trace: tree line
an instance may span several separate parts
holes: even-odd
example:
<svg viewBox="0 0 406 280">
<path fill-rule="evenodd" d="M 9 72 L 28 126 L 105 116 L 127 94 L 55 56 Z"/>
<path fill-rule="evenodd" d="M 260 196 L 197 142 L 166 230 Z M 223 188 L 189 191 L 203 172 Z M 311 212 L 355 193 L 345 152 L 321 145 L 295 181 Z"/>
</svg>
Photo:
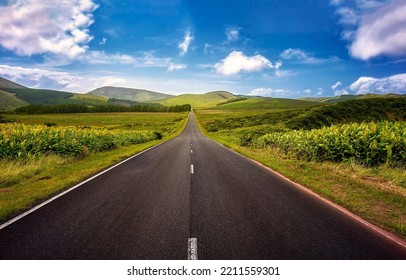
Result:
<svg viewBox="0 0 406 280">
<path fill-rule="evenodd" d="M 20 114 L 54 114 L 77 113 L 93 113 L 116 112 L 185 112 L 191 110 L 191 105 L 189 104 L 166 106 L 159 104 L 147 104 L 141 103 L 134 105 L 130 106 L 116 105 L 100 105 L 90 106 L 82 104 L 63 104 L 53 105 L 33 104 L 26 106 L 20 107 L 15 109 L 15 113 Z"/>
</svg>

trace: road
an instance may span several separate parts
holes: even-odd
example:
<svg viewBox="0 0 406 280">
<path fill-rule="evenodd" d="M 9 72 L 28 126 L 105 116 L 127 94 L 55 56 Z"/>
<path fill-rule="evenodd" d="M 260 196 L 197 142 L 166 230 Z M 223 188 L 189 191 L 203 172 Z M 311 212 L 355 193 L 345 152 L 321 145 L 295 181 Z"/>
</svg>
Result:
<svg viewBox="0 0 406 280">
<path fill-rule="evenodd" d="M 0 230 L 0 259 L 184 259 L 197 257 L 201 259 L 406 259 L 406 249 L 383 235 L 333 207 L 262 166 L 232 151 L 202 135 L 191 113 L 187 126 L 181 135 L 133 158 L 60 197 Z M 190 246 L 197 249 L 188 254 L 191 239 L 197 242 Z"/>
</svg>

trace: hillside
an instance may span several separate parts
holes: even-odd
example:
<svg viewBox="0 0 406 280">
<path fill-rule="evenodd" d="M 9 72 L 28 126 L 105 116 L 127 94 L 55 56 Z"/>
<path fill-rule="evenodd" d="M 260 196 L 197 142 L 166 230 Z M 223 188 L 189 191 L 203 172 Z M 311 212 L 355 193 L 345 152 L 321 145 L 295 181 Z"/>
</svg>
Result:
<svg viewBox="0 0 406 280">
<path fill-rule="evenodd" d="M 27 88 L 24 86 L 11 81 L 4 78 L 0 77 L 0 88 Z"/>
<path fill-rule="evenodd" d="M 13 94 L 0 90 L 0 111 L 5 110 L 10 110 L 23 106 L 28 105 L 28 103 L 18 98 Z"/>
<path fill-rule="evenodd" d="M 361 95 L 345 95 L 329 97 L 310 97 L 300 98 L 297 100 L 301 100 L 319 102 L 329 104 L 331 104 L 343 102 L 350 100 L 366 99 L 375 98 L 395 98 L 404 97 L 404 95 L 392 93 L 384 94 L 377 94 L 367 93 L 369 94 Z"/>
<path fill-rule="evenodd" d="M 161 104 L 166 105 L 173 105 L 190 104 L 194 108 L 205 108 L 215 106 L 219 103 L 225 102 L 227 100 L 236 98 L 236 96 L 228 92 L 224 91 L 216 91 L 203 94 L 184 94 L 156 101 Z"/>
<path fill-rule="evenodd" d="M 105 86 L 105 87 L 98 88 L 87 93 L 96 96 L 101 96 L 114 99 L 122 99 L 140 102 L 151 101 L 172 97 L 172 95 L 151 91 L 143 89 L 137 89 L 118 87 Z"/>
<path fill-rule="evenodd" d="M 224 104 L 211 108 L 211 109 L 222 110 L 236 110 L 257 109 L 282 109 L 299 108 L 303 108 L 315 105 L 320 105 L 320 102 L 311 101 L 307 101 L 294 99 L 276 98 L 255 97 L 253 98 L 243 99 L 235 102 L 231 102 Z"/>
</svg>

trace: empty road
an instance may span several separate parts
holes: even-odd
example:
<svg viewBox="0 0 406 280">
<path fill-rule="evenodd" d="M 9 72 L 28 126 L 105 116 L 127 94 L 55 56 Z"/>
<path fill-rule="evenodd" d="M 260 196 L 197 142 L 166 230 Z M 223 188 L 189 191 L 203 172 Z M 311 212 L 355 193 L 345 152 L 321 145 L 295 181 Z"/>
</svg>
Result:
<svg viewBox="0 0 406 280">
<path fill-rule="evenodd" d="M 265 168 L 209 139 L 200 134 L 192 112 L 187 125 L 181 135 L 131 159 L 47 204 L 39 209 L 0 230 L 0 259 L 185 259 L 189 258 L 208 259 L 406 259 L 406 249 L 392 240 L 375 231 Z"/>
</svg>

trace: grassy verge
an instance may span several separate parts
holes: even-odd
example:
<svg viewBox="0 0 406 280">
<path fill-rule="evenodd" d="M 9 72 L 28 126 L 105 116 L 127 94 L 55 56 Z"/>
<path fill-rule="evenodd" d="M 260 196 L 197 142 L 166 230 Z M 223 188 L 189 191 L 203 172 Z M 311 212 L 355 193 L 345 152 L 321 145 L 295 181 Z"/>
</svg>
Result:
<svg viewBox="0 0 406 280">
<path fill-rule="evenodd" d="M 48 156 L 33 160 L 19 161 L 8 161 L 4 160 L 0 161 L 0 168 L 2 171 L 0 175 L 0 222 L 3 222 L 20 213 L 36 205 L 54 195 L 119 162 L 133 155 L 160 143 L 178 136 L 183 130 L 186 124 L 187 118 L 185 118 L 177 129 L 162 139 L 140 144 L 123 147 L 110 151 L 91 154 L 81 159 L 75 158 L 63 157 L 55 155 Z"/>
<path fill-rule="evenodd" d="M 287 158 L 270 149 L 258 149 L 250 147 L 242 147 L 233 142 L 229 135 L 221 132 L 207 132 L 199 122 L 199 126 L 203 133 L 207 136 L 244 155 L 257 161 L 330 200 L 346 208 L 352 212 L 373 223 L 406 239 L 406 175 L 403 169 L 396 169 L 383 166 L 368 168 L 353 163 L 337 164 L 326 162 L 310 162 Z"/>
</svg>

